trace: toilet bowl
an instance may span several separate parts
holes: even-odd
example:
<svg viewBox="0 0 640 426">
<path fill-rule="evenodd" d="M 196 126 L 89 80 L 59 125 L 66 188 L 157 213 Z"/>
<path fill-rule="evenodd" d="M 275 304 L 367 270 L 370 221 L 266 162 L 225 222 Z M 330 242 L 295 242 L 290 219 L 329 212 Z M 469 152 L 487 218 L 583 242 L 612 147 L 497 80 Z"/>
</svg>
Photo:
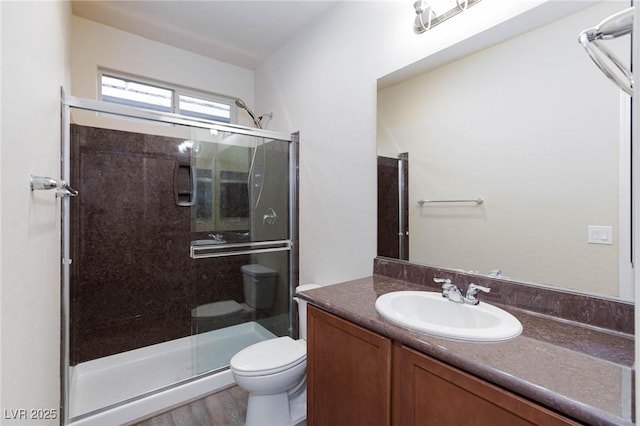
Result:
<svg viewBox="0 0 640 426">
<path fill-rule="evenodd" d="M 306 302 L 294 298 L 299 304 L 299 326 L 301 339 L 295 340 L 287 336 L 275 338 L 254 344 L 242 350 L 231 358 L 230 368 L 237 385 L 249 393 L 245 426 L 293 426 L 306 419 Z M 320 286 L 309 284 L 297 287 L 296 291 L 306 291 Z"/>
</svg>

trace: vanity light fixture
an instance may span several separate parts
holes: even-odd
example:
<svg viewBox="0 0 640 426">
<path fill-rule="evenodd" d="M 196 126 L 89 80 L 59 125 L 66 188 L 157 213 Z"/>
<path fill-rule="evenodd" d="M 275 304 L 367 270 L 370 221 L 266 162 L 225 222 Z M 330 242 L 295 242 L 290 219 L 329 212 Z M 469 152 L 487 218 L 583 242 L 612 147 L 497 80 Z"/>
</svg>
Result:
<svg viewBox="0 0 640 426">
<path fill-rule="evenodd" d="M 424 0 L 419 0 L 414 3 L 414 5 L 416 16 L 414 24 L 414 31 L 417 33 L 423 33 L 431 28 L 432 20 L 435 16 L 435 13 L 429 4 Z M 425 21 L 428 23 L 425 25 Z"/>
<path fill-rule="evenodd" d="M 480 2 L 482 0 L 417 0 L 413 5 L 415 10 L 416 16 L 414 23 L 414 31 L 419 34 L 423 33 L 440 23 L 460 13 L 465 11 L 470 7 Z"/>
</svg>

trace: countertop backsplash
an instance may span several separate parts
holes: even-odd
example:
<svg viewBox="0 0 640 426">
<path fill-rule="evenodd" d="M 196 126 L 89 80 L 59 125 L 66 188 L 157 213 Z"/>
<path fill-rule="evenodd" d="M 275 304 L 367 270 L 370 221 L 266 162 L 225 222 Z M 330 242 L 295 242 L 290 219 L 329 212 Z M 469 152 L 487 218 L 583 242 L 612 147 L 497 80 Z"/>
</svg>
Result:
<svg viewBox="0 0 640 426">
<path fill-rule="evenodd" d="M 374 259 L 373 273 L 429 287 L 429 291 L 440 291 L 440 286 L 434 282 L 432 278 L 448 278 L 462 290 L 472 283 L 491 288 L 491 293 L 482 293 L 479 298 L 489 303 L 495 303 L 575 322 L 626 334 L 634 334 L 634 304 L 621 300 L 577 293 L 562 289 L 525 283 L 502 278 L 496 278 L 470 273 L 415 264 L 404 261 L 378 257 Z"/>
</svg>

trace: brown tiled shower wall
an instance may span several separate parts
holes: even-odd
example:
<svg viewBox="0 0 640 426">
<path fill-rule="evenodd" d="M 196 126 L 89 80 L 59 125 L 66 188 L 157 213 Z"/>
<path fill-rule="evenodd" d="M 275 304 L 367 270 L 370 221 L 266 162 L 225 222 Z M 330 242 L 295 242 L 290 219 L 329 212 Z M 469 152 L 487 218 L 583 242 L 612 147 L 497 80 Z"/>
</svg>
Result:
<svg viewBox="0 0 640 426">
<path fill-rule="evenodd" d="M 201 304 L 223 300 L 243 301 L 241 266 L 250 262 L 249 255 L 195 260 L 190 258 L 190 241 L 202 237 L 191 232 L 191 208 L 177 206 L 174 198 L 173 179 L 176 162 L 189 163 L 189 154 L 180 153 L 177 147 L 184 140 L 165 137 L 73 125 L 71 132 L 72 158 L 72 179 L 81 196 L 71 201 L 71 224 L 72 254 L 70 297 L 70 364 L 74 365 L 80 362 L 191 335 L 191 309 Z"/>
</svg>

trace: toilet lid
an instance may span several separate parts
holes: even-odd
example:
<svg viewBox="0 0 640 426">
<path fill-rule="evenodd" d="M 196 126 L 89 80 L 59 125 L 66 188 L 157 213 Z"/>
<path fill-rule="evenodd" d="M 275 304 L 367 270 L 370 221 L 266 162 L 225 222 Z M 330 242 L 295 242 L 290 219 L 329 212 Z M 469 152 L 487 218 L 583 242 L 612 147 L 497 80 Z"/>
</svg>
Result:
<svg viewBox="0 0 640 426">
<path fill-rule="evenodd" d="M 244 375 L 262 375 L 273 374 L 290 368 L 306 360 L 306 345 L 301 344 L 287 336 L 266 340 L 252 345 L 240 351 L 231 358 L 230 365 L 234 372 Z"/>
<path fill-rule="evenodd" d="M 250 275 L 258 277 L 265 276 L 277 276 L 278 272 L 274 270 L 259 264 L 248 264 L 240 267 L 242 272 Z"/>
</svg>

